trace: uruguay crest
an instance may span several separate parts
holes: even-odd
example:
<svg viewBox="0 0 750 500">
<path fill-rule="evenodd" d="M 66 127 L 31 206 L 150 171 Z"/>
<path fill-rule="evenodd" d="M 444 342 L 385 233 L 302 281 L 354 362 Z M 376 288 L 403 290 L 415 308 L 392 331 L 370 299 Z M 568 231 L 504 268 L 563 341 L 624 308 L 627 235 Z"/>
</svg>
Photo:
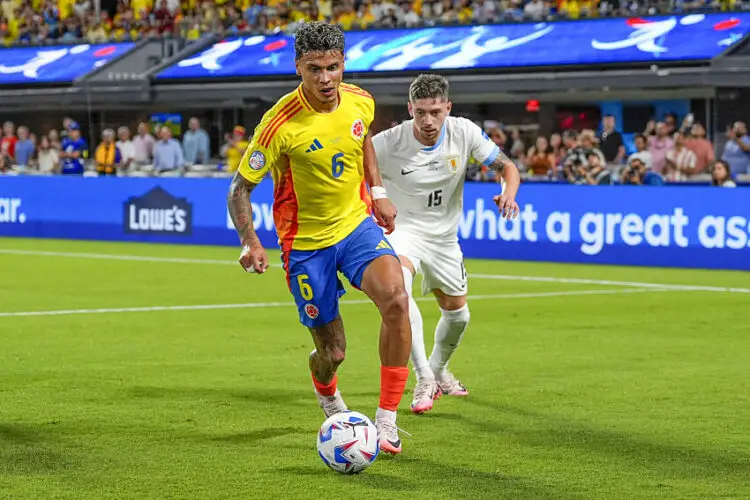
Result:
<svg viewBox="0 0 750 500">
<path fill-rule="evenodd" d="M 454 174 L 458 171 L 460 164 L 460 156 L 457 154 L 452 154 L 445 157 L 445 162 L 447 167 L 450 172 Z"/>
</svg>

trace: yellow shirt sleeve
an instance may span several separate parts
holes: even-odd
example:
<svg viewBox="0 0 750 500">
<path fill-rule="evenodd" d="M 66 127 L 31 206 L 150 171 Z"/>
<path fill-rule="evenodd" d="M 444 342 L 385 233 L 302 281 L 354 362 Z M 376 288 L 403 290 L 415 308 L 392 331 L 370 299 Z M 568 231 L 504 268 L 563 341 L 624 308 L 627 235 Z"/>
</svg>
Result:
<svg viewBox="0 0 750 500">
<path fill-rule="evenodd" d="M 256 128 L 251 142 L 247 148 L 239 166 L 239 174 L 250 182 L 256 184 L 260 183 L 272 166 L 282 159 L 283 135 L 280 129 L 289 118 L 283 113 L 277 113 L 277 106 L 268 111 Z"/>
</svg>

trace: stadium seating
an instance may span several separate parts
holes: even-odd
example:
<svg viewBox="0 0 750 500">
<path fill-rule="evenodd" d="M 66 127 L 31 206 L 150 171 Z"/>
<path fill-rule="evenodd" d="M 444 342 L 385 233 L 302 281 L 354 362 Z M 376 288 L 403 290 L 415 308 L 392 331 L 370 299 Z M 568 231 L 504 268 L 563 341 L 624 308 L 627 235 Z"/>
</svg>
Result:
<svg viewBox="0 0 750 500">
<path fill-rule="evenodd" d="M 210 0 L 206 1 L 152 0 L 121 0 L 99 10 L 93 0 L 1 0 L 0 5 L 0 37 L 5 45 L 119 41 L 133 40 L 156 36 L 178 36 L 188 40 L 196 40 L 208 33 L 226 34 L 265 33 L 292 31 L 302 22 L 313 20 L 333 20 L 348 30 L 375 27 L 412 27 L 426 25 L 514 22 L 529 20 L 577 19 L 582 17 L 635 16 L 692 10 L 741 9 L 744 3 L 739 0 L 716 0 L 709 2 L 692 2 L 653 0 L 641 2 L 633 0 L 558 0 L 554 2 L 539 0 L 428 1 L 422 0 L 394 3 L 389 1 L 357 2 L 352 0 L 311 2 L 299 0 Z"/>
</svg>

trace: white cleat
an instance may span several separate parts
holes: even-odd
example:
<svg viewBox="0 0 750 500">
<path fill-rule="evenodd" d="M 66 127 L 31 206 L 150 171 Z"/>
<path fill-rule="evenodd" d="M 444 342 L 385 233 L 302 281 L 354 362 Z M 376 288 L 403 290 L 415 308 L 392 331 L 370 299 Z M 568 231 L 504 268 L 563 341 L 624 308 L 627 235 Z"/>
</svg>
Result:
<svg viewBox="0 0 750 500">
<path fill-rule="evenodd" d="M 455 378 L 451 372 L 444 370 L 440 375 L 436 377 L 438 386 L 442 394 L 450 396 L 460 396 L 458 397 L 468 396 L 469 392 L 461 382 Z"/>
<path fill-rule="evenodd" d="M 439 398 L 441 394 L 441 391 L 437 383 L 433 378 L 429 380 L 423 380 L 418 382 L 414 389 L 414 396 L 411 405 L 411 411 L 416 414 L 423 414 L 432 409 L 434 400 Z"/>
<path fill-rule="evenodd" d="M 333 396 L 324 396 L 317 392 L 317 389 L 315 393 L 319 401 L 319 405 L 323 410 L 327 418 L 328 417 L 342 412 L 349 411 L 343 399 L 339 390 L 337 390 Z"/>
<path fill-rule="evenodd" d="M 399 437 L 397 425 L 386 418 L 376 418 L 375 426 L 378 430 L 380 451 L 394 455 L 400 454 L 402 452 L 401 441 Z"/>
</svg>

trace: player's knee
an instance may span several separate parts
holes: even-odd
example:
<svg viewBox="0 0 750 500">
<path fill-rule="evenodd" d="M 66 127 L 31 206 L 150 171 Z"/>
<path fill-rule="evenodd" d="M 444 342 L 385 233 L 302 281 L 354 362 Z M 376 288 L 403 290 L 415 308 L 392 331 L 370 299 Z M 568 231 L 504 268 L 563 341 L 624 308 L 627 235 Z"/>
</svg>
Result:
<svg viewBox="0 0 750 500">
<path fill-rule="evenodd" d="M 310 355 L 312 356 L 316 354 L 324 359 L 329 364 L 336 366 L 340 365 L 345 359 L 345 349 L 337 346 L 327 346 L 315 351 Z"/>
<path fill-rule="evenodd" d="M 469 305 L 465 305 L 459 309 L 453 310 L 447 310 L 441 309 L 441 313 L 443 318 L 447 321 L 453 324 L 458 325 L 465 327 L 468 325 L 470 318 L 470 312 L 468 306 Z"/>
<path fill-rule="evenodd" d="M 329 360 L 333 365 L 337 366 L 341 364 L 345 359 L 345 350 L 341 348 L 336 347 L 328 351 L 327 356 Z"/>
<path fill-rule="evenodd" d="M 336 345 L 325 345 L 318 349 L 313 350 L 310 355 L 310 359 L 317 358 L 324 360 L 326 364 L 333 365 L 334 367 L 340 365 L 345 359 L 345 347 Z"/>
<path fill-rule="evenodd" d="M 398 285 L 394 287 L 392 291 L 385 300 L 381 308 L 381 313 L 385 319 L 391 319 L 395 320 L 403 318 L 408 318 L 409 306 L 409 296 L 403 286 Z"/>
</svg>

